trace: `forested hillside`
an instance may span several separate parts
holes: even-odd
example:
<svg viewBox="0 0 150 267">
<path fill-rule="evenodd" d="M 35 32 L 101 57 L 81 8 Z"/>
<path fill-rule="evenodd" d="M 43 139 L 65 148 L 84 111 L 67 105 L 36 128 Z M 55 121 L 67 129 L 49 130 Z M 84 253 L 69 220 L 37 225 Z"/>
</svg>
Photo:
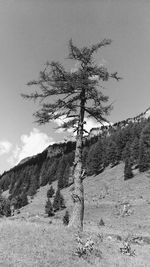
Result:
<svg viewBox="0 0 150 267">
<path fill-rule="evenodd" d="M 30 196 L 34 195 L 39 187 L 58 179 L 62 175 L 62 171 L 66 172 L 67 167 L 72 165 L 75 146 L 75 143 L 71 142 L 66 143 L 54 144 L 43 151 L 43 152 L 24 161 L 8 171 L 3 173 L 0 178 L 0 188 L 4 191 L 9 189 L 9 192 L 12 198 L 22 194 L 26 194 Z M 65 180 L 67 184 L 67 177 Z"/>
<path fill-rule="evenodd" d="M 84 142 L 83 155 L 84 173 L 84 177 L 95 174 L 96 175 L 101 172 L 109 165 L 113 167 L 123 161 L 128 164 L 132 168 L 138 168 L 141 172 L 149 169 L 150 165 L 150 120 L 141 116 L 139 120 L 128 120 L 106 127 L 102 127 L 98 135 L 85 137 Z M 73 166 L 74 158 L 75 142 L 70 141 L 66 143 L 53 144 L 41 153 L 28 159 L 26 159 L 16 166 L 8 171 L 3 173 L 0 178 L 0 188 L 4 191 L 9 189 L 10 199 L 21 196 L 25 194 L 30 196 L 34 195 L 39 187 L 47 184 L 51 184 L 53 181 L 58 180 L 58 187 L 61 189 L 70 185 L 73 181 Z"/>
</svg>

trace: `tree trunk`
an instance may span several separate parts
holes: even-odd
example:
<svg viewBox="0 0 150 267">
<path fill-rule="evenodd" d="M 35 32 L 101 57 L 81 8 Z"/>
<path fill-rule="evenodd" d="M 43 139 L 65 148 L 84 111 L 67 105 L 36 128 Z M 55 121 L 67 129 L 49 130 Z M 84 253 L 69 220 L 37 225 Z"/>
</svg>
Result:
<svg viewBox="0 0 150 267">
<path fill-rule="evenodd" d="M 84 191 L 82 179 L 82 173 L 83 169 L 82 162 L 82 153 L 83 137 L 83 133 L 84 115 L 85 95 L 85 90 L 83 90 L 81 94 L 80 113 L 80 119 L 78 125 L 77 135 L 76 140 L 76 147 L 74 165 L 74 190 L 72 194 L 73 201 L 74 203 L 73 212 L 69 223 L 69 227 L 71 227 L 78 231 L 82 231 L 83 229 L 84 206 Z"/>
</svg>

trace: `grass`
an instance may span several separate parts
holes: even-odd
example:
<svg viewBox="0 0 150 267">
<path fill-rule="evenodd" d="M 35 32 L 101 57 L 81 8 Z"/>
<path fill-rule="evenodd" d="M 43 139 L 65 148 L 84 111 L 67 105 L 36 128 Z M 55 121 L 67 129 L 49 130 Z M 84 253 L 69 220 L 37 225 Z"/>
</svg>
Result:
<svg viewBox="0 0 150 267">
<path fill-rule="evenodd" d="M 84 231 L 82 235 L 83 241 L 87 238 L 91 237 L 95 245 L 96 253 L 89 255 L 85 258 L 79 257 L 74 255 L 77 245 L 74 234 L 68 228 L 63 225 L 62 219 L 65 211 L 58 212 L 56 216 L 50 219 L 45 217 L 44 210 L 46 199 L 46 194 L 49 186 L 42 187 L 29 205 L 22 208 L 21 213 L 14 217 L 10 218 L 4 218 L 0 219 L 0 266 L 23 267 L 60 267 L 78 267 L 90 266 L 97 267 L 130 267 L 134 266 L 139 267 L 146 267 L 150 266 L 150 247 L 149 242 L 141 244 L 131 244 L 132 249 L 135 249 L 136 255 L 133 257 L 121 254 L 120 249 L 123 245 L 123 240 L 130 236 L 140 236 L 150 239 L 150 195 L 149 195 L 150 181 L 149 172 L 141 174 L 136 173 L 133 179 L 126 181 L 123 180 L 123 163 L 111 169 L 109 168 L 104 172 L 97 176 L 89 177 L 84 180 L 85 196 L 85 208 Z M 125 202 L 130 203 L 133 213 L 129 216 L 122 217 L 118 212 L 118 206 L 121 210 Z M 72 203 L 70 195 L 70 188 L 61 190 L 66 201 L 67 208 L 71 213 L 72 207 Z M 101 218 L 105 223 L 104 227 L 99 224 Z M 56 182 L 53 186 L 56 188 Z"/>
<path fill-rule="evenodd" d="M 76 266 L 72 259 L 72 235 L 68 235 L 68 233 L 64 227 L 58 228 L 54 226 L 50 225 L 43 225 L 41 224 L 22 221 L 16 221 L 2 220 L 0 223 L 0 241 L 1 239 L 0 248 L 0 266 L 15 266 L 13 267 L 22 266 L 33 266 L 31 267 L 38 266 L 70 266 L 71 261 L 72 266 Z"/>
</svg>

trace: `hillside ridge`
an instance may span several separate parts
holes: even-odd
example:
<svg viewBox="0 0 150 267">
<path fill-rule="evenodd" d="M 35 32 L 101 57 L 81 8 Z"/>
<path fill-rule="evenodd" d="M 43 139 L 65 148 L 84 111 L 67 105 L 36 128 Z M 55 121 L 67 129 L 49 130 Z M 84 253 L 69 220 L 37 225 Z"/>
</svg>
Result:
<svg viewBox="0 0 150 267">
<path fill-rule="evenodd" d="M 89 135 L 88 134 L 87 138 L 92 138 L 93 136 L 101 134 L 103 130 L 106 130 L 110 128 L 115 128 L 119 126 L 119 127 L 123 127 L 127 126 L 130 122 L 139 122 L 143 119 L 148 119 L 150 116 L 150 107 L 145 110 L 145 111 L 134 117 L 131 117 L 124 120 L 118 122 L 112 123 L 109 125 L 105 125 L 100 127 L 96 127 L 91 129 Z"/>
<path fill-rule="evenodd" d="M 5 172 L 0 177 L 0 186 L 1 190 L 5 191 L 9 189 L 9 192 L 12 198 L 24 193 L 30 196 L 34 195 L 38 188 L 52 182 L 58 180 L 58 187 L 61 189 L 69 185 L 73 182 L 73 170 L 75 146 L 76 145 L 75 141 L 66 141 L 49 145 L 43 152 L 23 160 L 17 165 Z M 92 129 L 88 137 L 84 137 L 83 156 L 83 167 L 85 170 L 85 177 L 93 174 L 97 174 L 105 169 L 108 165 L 115 166 L 125 159 L 127 153 L 129 153 L 126 146 L 130 141 L 130 147 L 133 147 L 132 152 L 132 157 L 135 165 L 137 161 L 137 148 L 141 132 L 148 121 L 150 111 L 150 107 L 147 110 L 134 118 L 119 122 L 109 126 L 103 126 L 97 130 L 100 132 L 92 134 Z"/>
</svg>

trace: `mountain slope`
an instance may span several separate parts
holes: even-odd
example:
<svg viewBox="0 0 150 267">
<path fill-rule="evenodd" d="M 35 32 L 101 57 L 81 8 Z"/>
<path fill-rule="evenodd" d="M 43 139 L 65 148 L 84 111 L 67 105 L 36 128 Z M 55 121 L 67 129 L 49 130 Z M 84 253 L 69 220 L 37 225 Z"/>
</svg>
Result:
<svg viewBox="0 0 150 267">
<path fill-rule="evenodd" d="M 124 164 L 120 164 L 113 168 L 107 168 L 103 173 L 96 176 L 91 176 L 84 180 L 85 202 L 85 227 L 90 225 L 90 227 L 96 231 L 98 231 L 98 223 L 102 217 L 107 227 L 110 227 L 114 232 L 121 233 L 125 233 L 125 231 L 129 231 L 135 233 L 139 233 L 142 231 L 146 234 L 150 234 L 150 226 L 149 222 L 150 212 L 150 197 L 149 193 L 150 187 L 150 173 L 146 172 L 141 174 L 136 169 L 134 172 L 134 178 L 124 181 L 123 174 Z M 22 208 L 19 217 L 26 216 L 29 218 L 35 215 L 41 216 L 42 221 L 45 213 L 45 209 L 44 209 L 47 197 L 47 191 L 49 187 L 48 185 L 45 186 L 40 188 L 34 198 L 30 204 Z M 67 209 L 71 212 L 73 203 L 71 197 L 72 186 L 61 190 L 66 202 Z M 131 206 L 130 208 L 133 213 L 130 214 L 130 216 L 122 216 L 123 208 L 128 202 Z M 65 211 L 61 211 L 57 213 L 56 218 L 51 218 L 53 222 L 61 220 Z M 57 186 L 57 182 L 53 182 L 53 186 L 56 190 Z M 47 221 L 47 218 L 44 219 Z"/>
<path fill-rule="evenodd" d="M 51 145 L 41 153 L 32 157 L 24 159 L 16 166 L 10 170 L 3 173 L 0 177 L 0 188 L 4 191 L 9 189 L 9 193 L 11 194 L 11 198 L 15 197 L 23 193 L 25 193 L 30 196 L 34 195 L 37 189 L 56 180 L 59 180 L 59 187 L 62 188 L 68 186 L 73 180 L 72 174 L 75 148 L 75 142 L 68 141 L 68 142 Z M 102 170 L 108 165 L 115 165 L 124 160 L 123 156 L 126 152 L 126 145 L 128 142 L 130 146 L 135 149 L 139 145 L 134 145 L 139 142 L 141 131 L 148 121 L 147 117 L 149 116 L 150 110 L 148 108 L 145 112 L 134 118 L 119 122 L 109 126 L 104 126 L 100 128 L 91 130 L 91 131 L 88 137 L 84 137 L 84 145 L 83 154 L 84 168 L 88 175 L 100 172 Z M 103 149 L 103 154 L 99 155 L 95 155 L 95 151 L 102 151 Z M 99 162 L 95 163 L 99 157 Z M 104 148 L 101 150 L 101 146 Z"/>
<path fill-rule="evenodd" d="M 140 122 L 145 119 L 148 119 L 150 116 L 150 108 L 147 108 L 145 111 L 134 117 L 128 118 L 124 120 L 114 123 L 110 123 L 109 125 L 105 125 L 99 128 L 92 128 L 90 131 L 88 138 L 93 138 L 91 137 L 99 135 L 105 130 L 109 130 L 107 129 L 112 128 L 116 129 L 118 127 L 124 127 L 128 126 L 131 122 L 133 123 Z"/>
<path fill-rule="evenodd" d="M 124 164 L 121 164 L 113 168 L 108 168 L 102 173 L 96 176 L 91 176 L 84 180 L 85 196 L 85 212 L 83 240 L 91 237 L 94 242 L 97 249 L 97 254 L 93 256 L 89 256 L 85 259 L 72 255 L 77 245 L 74 237 L 69 229 L 62 224 L 62 218 L 65 212 L 64 210 L 56 213 L 55 217 L 49 218 L 45 217 L 44 212 L 44 204 L 46 200 L 47 185 L 39 189 L 39 190 L 30 204 L 22 208 L 20 214 L 5 220 L 5 224 L 0 224 L 2 249 L 9 237 L 9 243 L 13 242 L 13 248 L 9 246 L 8 251 L 13 251 L 15 256 L 12 259 L 12 252 L 6 262 L 14 266 L 50 266 L 54 267 L 73 266 L 92 266 L 96 267 L 100 266 L 107 267 L 109 266 L 114 267 L 149 266 L 150 258 L 149 250 L 150 238 L 150 197 L 149 193 L 150 183 L 150 173 L 148 172 L 141 174 L 136 170 L 134 172 L 134 178 L 124 182 L 123 175 Z M 123 243 L 126 238 L 131 239 L 131 248 L 135 250 L 135 258 L 120 254 L 120 248 L 123 247 Z M 72 207 L 72 203 L 70 195 L 72 186 L 61 190 L 66 202 L 67 208 L 71 213 Z M 129 210 L 132 212 L 127 215 L 123 214 L 124 205 L 128 204 L 130 204 Z M 101 227 L 99 223 L 102 217 L 105 225 Z M 135 237 L 141 241 L 142 243 L 133 243 Z M 57 187 L 57 182 L 54 182 L 52 186 Z M 25 263 L 25 255 L 29 259 Z M 18 261 L 20 265 L 14 265 Z M 3 249 L 4 255 L 6 254 Z M 16 249 L 22 247 L 22 249 Z"/>
<path fill-rule="evenodd" d="M 21 194 L 23 191 L 29 195 L 34 195 L 36 191 L 39 187 L 58 179 L 57 168 L 59 163 L 63 157 L 67 157 L 69 154 L 70 161 L 66 159 L 66 163 L 72 164 L 72 154 L 75 148 L 75 142 L 69 142 L 65 143 L 60 143 L 51 145 L 41 153 L 32 157 L 23 160 L 17 165 L 13 168 L 8 171 L 3 173 L 0 177 L 0 188 L 4 191 L 9 189 L 11 195 L 14 196 Z"/>
</svg>

